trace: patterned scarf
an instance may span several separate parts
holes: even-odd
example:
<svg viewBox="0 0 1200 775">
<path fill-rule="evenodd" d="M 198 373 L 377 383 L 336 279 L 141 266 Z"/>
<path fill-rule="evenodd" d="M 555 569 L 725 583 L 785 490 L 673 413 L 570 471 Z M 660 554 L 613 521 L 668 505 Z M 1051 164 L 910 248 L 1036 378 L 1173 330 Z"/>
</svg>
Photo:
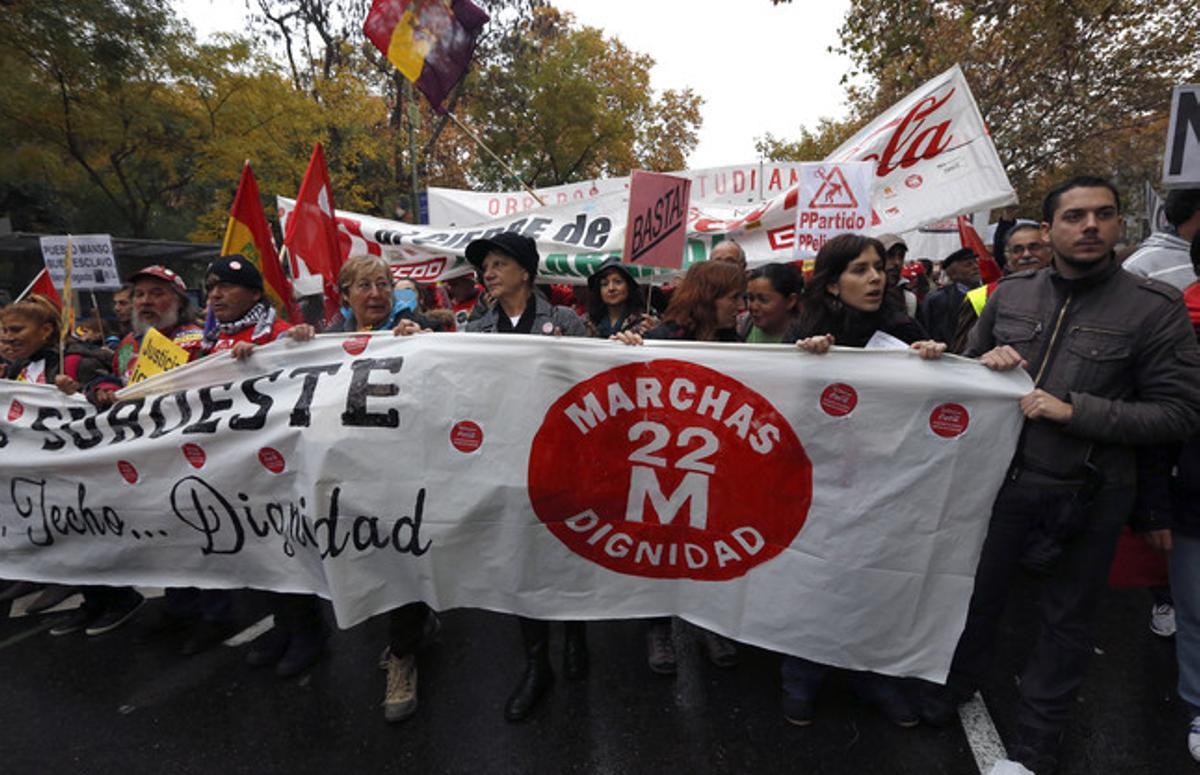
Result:
<svg viewBox="0 0 1200 775">
<path fill-rule="evenodd" d="M 251 339 L 256 340 L 269 333 L 276 319 L 276 313 L 274 308 L 260 301 L 253 306 L 239 319 L 225 323 L 217 323 L 215 327 L 204 334 L 203 348 L 206 352 L 212 349 L 222 334 L 231 336 L 253 325 L 255 327 Z"/>
</svg>

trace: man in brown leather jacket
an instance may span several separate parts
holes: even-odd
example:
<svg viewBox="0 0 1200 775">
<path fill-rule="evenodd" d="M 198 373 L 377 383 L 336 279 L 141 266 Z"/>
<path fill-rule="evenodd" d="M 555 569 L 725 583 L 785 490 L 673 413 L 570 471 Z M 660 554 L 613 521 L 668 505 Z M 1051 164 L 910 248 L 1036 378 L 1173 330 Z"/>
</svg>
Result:
<svg viewBox="0 0 1200 775">
<path fill-rule="evenodd" d="M 1091 627 L 1120 531 L 1133 506 L 1135 466 L 1133 446 L 1182 440 L 1200 430 L 1200 352 L 1179 292 L 1169 285 L 1122 271 L 1112 251 L 1121 234 L 1119 195 L 1108 181 L 1083 176 L 1059 185 L 1046 196 L 1041 229 L 1055 254 L 1052 267 L 1010 275 L 995 290 L 971 336 L 965 354 L 996 370 L 1026 368 L 1036 387 L 1019 402 L 1026 421 L 1006 482 L 998 494 L 981 556 L 966 625 L 957 648 L 946 692 L 928 694 L 924 708 L 932 722 L 947 720 L 945 712 L 986 682 L 1000 618 L 1018 565 L 1040 577 L 1037 601 L 1041 631 L 1021 675 L 1016 739 L 1009 747 L 1009 756 L 1040 775 L 1056 768 L 1058 747 L 1091 651 Z"/>
</svg>

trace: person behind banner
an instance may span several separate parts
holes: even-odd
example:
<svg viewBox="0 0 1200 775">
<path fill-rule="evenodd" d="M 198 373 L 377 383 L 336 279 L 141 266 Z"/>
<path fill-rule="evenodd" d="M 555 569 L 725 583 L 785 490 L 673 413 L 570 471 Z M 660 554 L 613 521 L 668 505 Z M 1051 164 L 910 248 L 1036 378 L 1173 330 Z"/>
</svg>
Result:
<svg viewBox="0 0 1200 775">
<path fill-rule="evenodd" d="M 1005 277 L 987 304 L 964 352 L 992 370 L 1027 369 L 1036 388 L 1019 401 L 1025 422 L 1009 472 L 997 496 L 981 554 L 965 626 L 953 659 L 947 687 L 927 685 L 922 715 L 936 724 L 956 718 L 955 705 L 986 685 L 1000 621 L 1016 571 L 1023 568 L 1038 580 L 1039 636 L 1020 677 L 1015 739 L 1008 748 L 1010 758 L 1037 773 L 1051 772 L 1092 651 L 1091 632 L 1121 530 L 1134 507 L 1135 446 L 1179 442 L 1200 432 L 1200 350 L 1178 289 L 1122 271 L 1114 253 L 1122 229 L 1119 195 L 1111 182 L 1084 175 L 1054 186 L 1044 200 L 1042 233 L 1055 254 L 1051 269 Z M 1166 543 L 1161 532 L 1150 539 Z"/>
<path fill-rule="evenodd" d="M 621 331 L 633 330 L 640 331 L 647 330 L 657 324 L 657 319 L 646 314 L 645 292 L 619 257 L 609 257 L 588 278 L 588 296 L 587 325 L 590 337 L 608 338 Z"/>
<path fill-rule="evenodd" d="M 449 297 L 457 331 L 465 331 L 468 322 L 479 317 L 489 308 L 483 301 L 482 289 L 476 281 L 476 277 L 473 273 L 452 278 L 444 281 L 443 285 Z"/>
<path fill-rule="evenodd" d="M 905 285 L 903 271 L 908 251 L 908 246 L 900 236 L 893 234 L 884 234 L 877 237 L 885 249 L 885 273 L 887 277 L 886 292 L 896 297 L 903 305 L 906 313 L 911 317 L 916 317 L 919 302 L 917 295 Z"/>
<path fill-rule="evenodd" d="M 1123 269 L 1138 276 L 1153 278 L 1170 284 L 1182 291 L 1192 285 L 1198 278 L 1189 258 L 1189 244 L 1200 231 L 1200 188 L 1170 190 L 1163 205 L 1167 224 L 1166 230 L 1153 232 L 1122 265 Z"/>
<path fill-rule="evenodd" d="M 398 289 L 389 265 L 381 256 L 357 255 L 347 259 L 339 272 L 338 285 L 345 306 L 326 332 L 364 332 L 390 330 L 406 333 L 429 328 L 424 319 L 416 313 L 417 299 L 415 291 L 408 288 Z M 387 674 L 383 706 L 385 719 L 391 723 L 409 719 L 417 710 L 417 652 L 432 642 L 441 625 L 434 611 L 424 602 L 416 601 L 388 612 L 388 645 L 381 660 Z"/>
<path fill-rule="evenodd" d="M 804 283 L 802 275 L 792 264 L 770 263 L 750 272 L 746 296 L 750 322 L 749 329 L 742 338 L 748 343 L 757 344 L 782 343 L 787 332 L 796 322 Z"/>
<path fill-rule="evenodd" d="M 316 333 L 309 324 L 292 325 L 278 318 L 276 310 L 265 301 L 263 277 L 254 264 L 240 254 L 230 254 L 219 258 L 209 265 L 205 281 L 208 307 L 216 322 L 204 336 L 202 348 L 207 355 L 229 351 L 233 359 L 244 360 L 251 356 L 255 348 L 285 338 L 301 341 L 310 340 Z M 315 595 L 271 593 L 269 606 L 274 616 L 274 627 L 253 641 L 246 655 L 246 663 L 254 667 L 273 666 L 276 675 L 283 678 L 301 674 L 319 660 L 324 648 L 326 630 Z M 202 628 L 196 634 L 211 631 L 214 638 L 224 633 L 221 627 Z M 205 590 L 200 593 L 211 597 L 230 594 L 222 590 Z"/>
<path fill-rule="evenodd" d="M 131 330 L 119 343 L 113 356 L 112 371 L 122 385 L 127 384 L 134 371 L 143 338 L 152 327 L 187 352 L 191 361 L 200 356 L 203 330 L 193 322 L 197 316 L 197 311 L 189 296 L 183 279 L 172 270 L 160 265 L 152 265 L 135 272 L 129 279 L 132 289 L 132 305 Z M 102 387 L 91 394 L 98 406 L 107 406 L 115 402 L 115 389 Z"/>
<path fill-rule="evenodd" d="M 116 337 L 117 343 L 132 331 L 133 297 L 133 287 L 131 282 L 125 282 L 122 287 L 113 293 L 112 300 L 115 323 L 114 330 L 108 333 Z"/>
<path fill-rule="evenodd" d="M 960 248 L 941 261 L 941 269 L 947 281 L 945 285 L 929 295 L 920 306 L 918 320 L 932 339 L 951 344 L 955 333 L 960 307 L 967 293 L 980 285 L 980 272 L 977 258 L 970 248 Z"/>
<path fill-rule="evenodd" d="M 468 324 L 468 333 L 516 333 L 555 336 L 582 336 L 586 334 L 584 324 L 572 309 L 551 304 L 535 291 L 534 284 L 539 266 L 539 257 L 536 244 L 532 239 L 512 232 L 504 232 L 491 238 L 472 241 L 465 249 L 467 259 L 482 272 L 485 288 L 494 300 L 492 308 L 480 318 Z M 549 621 L 518 617 L 527 662 L 521 678 L 505 705 L 505 719 L 514 722 L 527 718 L 554 681 L 554 674 L 549 661 Z M 564 622 L 563 672 L 569 680 L 580 680 L 588 674 L 588 659 L 585 624 L 580 621 Z"/>
<path fill-rule="evenodd" d="M 108 370 L 105 351 L 78 341 L 68 341 L 60 363 L 59 352 L 60 313 L 56 305 L 48 299 L 35 294 L 0 310 L 0 337 L 12 358 L 2 374 L 5 379 L 54 386 L 69 395 L 82 390 L 115 390 L 120 385 Z M 83 630 L 89 636 L 99 635 L 123 626 L 143 604 L 143 596 L 128 587 L 87 586 L 83 588 L 84 603 L 80 608 L 61 619 L 50 629 L 52 635 L 65 635 Z M 50 586 L 35 600 L 29 610 L 37 612 L 51 607 L 64 599 L 71 590 L 67 587 Z M 0 592 L 0 601 L 10 600 L 33 591 L 38 587 L 25 582 L 17 582 Z"/>
<path fill-rule="evenodd" d="M 710 342 L 738 342 L 737 322 L 745 307 L 746 277 L 745 268 L 732 261 L 710 261 L 692 265 L 674 292 L 659 325 L 642 335 L 632 331 L 619 332 L 611 338 L 628 345 L 641 345 L 645 339 Z M 657 617 L 648 620 L 646 639 L 647 664 L 651 672 L 672 677 L 678 669 L 672 617 Z M 736 642 L 707 630 L 699 629 L 700 641 L 706 656 L 716 667 L 729 668 L 736 666 L 740 660 Z"/>
<path fill-rule="evenodd" d="M 1008 230 L 1004 245 L 1008 260 L 1006 267 L 1007 274 L 1025 271 L 1037 271 L 1048 267 L 1053 256 L 1049 244 L 1042 238 L 1040 225 L 1032 221 L 1019 221 Z M 959 354 L 965 350 L 970 333 L 977 321 L 988 299 L 998 286 L 998 281 L 976 287 L 968 292 L 961 305 L 953 341 L 949 343 L 951 352 Z"/>
<path fill-rule="evenodd" d="M 875 239 L 855 234 L 841 234 L 826 242 L 815 259 L 813 275 L 805 287 L 798 322 L 787 335 L 801 349 L 812 354 L 825 354 L 833 344 L 864 348 L 878 333 L 886 334 L 907 344 L 924 359 L 937 359 L 945 350 L 945 344 L 927 340 L 923 329 L 905 313 L 902 300 L 886 292 L 887 283 L 883 244 Z M 802 727 L 811 724 L 815 715 L 816 698 L 832 667 L 786 654 L 781 661 L 783 693 L 783 713 L 788 722 Z M 876 706 L 885 717 L 898 726 L 909 728 L 919 724 L 917 712 L 898 679 L 866 671 L 848 671 L 852 688 L 863 700 Z"/>
</svg>

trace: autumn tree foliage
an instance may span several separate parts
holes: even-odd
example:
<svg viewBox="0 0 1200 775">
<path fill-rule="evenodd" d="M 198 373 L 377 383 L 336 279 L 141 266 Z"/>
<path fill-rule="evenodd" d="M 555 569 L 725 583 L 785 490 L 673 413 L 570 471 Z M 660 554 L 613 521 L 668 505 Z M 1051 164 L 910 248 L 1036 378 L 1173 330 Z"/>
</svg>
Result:
<svg viewBox="0 0 1200 775">
<path fill-rule="evenodd" d="M 957 63 L 962 66 L 1012 182 L 1029 214 L 1036 212 L 1043 192 L 1058 178 L 1085 170 L 1112 177 L 1127 191 L 1140 192 L 1143 182 L 1157 180 L 1172 85 L 1200 80 L 1200 16 L 1192 5 L 1135 0 L 1022 0 L 979 2 L 964 0 L 853 0 L 834 49 L 850 58 L 852 69 L 844 78 L 849 116 L 843 121 L 828 120 L 802 132 L 798 142 L 769 136 L 759 139 L 760 150 L 774 158 L 796 158 L 796 153 L 813 154 L 834 148 L 867 121 L 925 81 Z"/>
</svg>

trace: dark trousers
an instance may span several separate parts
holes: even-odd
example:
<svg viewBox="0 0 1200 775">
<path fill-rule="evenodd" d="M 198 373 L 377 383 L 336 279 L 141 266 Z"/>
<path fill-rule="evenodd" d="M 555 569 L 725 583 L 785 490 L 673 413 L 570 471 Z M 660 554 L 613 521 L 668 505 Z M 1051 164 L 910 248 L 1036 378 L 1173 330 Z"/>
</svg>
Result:
<svg viewBox="0 0 1200 775">
<path fill-rule="evenodd" d="M 1058 731 L 1066 724 L 1092 652 L 1091 633 L 1098 603 L 1103 594 L 1120 531 L 1133 505 L 1133 488 L 1107 488 L 1100 491 L 1092 505 L 1084 530 L 1065 545 L 1061 556 L 1039 583 L 1037 606 L 1040 629 L 1036 644 L 1021 674 L 1017 724 L 1039 730 Z M 1060 492 L 1073 490 L 1073 485 L 1031 483 L 1026 475 L 1016 481 L 1006 481 L 997 497 L 981 555 L 965 628 L 955 653 L 948 683 L 957 690 L 972 691 L 986 683 L 996 644 L 997 628 L 1030 530 L 1041 510 Z"/>
<path fill-rule="evenodd" d="M 391 654 L 399 658 L 415 652 L 425 636 L 428 618 L 434 615 L 432 609 L 424 602 L 413 602 L 392 610 L 388 614 L 389 645 Z"/>
<path fill-rule="evenodd" d="M 548 649 L 550 629 L 550 621 L 517 616 L 523 642 L 527 655 L 537 649 Z M 568 640 L 574 639 L 579 640 L 585 637 L 586 629 L 586 623 L 582 621 L 563 621 L 564 637 Z"/>
<path fill-rule="evenodd" d="M 168 615 L 177 619 L 226 624 L 233 620 L 233 595 L 232 590 L 187 588 L 166 588 L 164 595 L 164 608 Z"/>
<path fill-rule="evenodd" d="M 291 635 L 305 635 L 321 633 L 324 628 L 324 623 L 318 604 L 318 599 L 315 595 L 305 594 L 289 594 L 280 593 L 271 595 L 270 608 L 274 617 L 276 628 Z"/>
<path fill-rule="evenodd" d="M 84 600 L 83 608 L 97 613 L 122 606 L 132 607 L 142 598 L 141 594 L 131 587 L 88 586 L 81 589 Z"/>
</svg>

